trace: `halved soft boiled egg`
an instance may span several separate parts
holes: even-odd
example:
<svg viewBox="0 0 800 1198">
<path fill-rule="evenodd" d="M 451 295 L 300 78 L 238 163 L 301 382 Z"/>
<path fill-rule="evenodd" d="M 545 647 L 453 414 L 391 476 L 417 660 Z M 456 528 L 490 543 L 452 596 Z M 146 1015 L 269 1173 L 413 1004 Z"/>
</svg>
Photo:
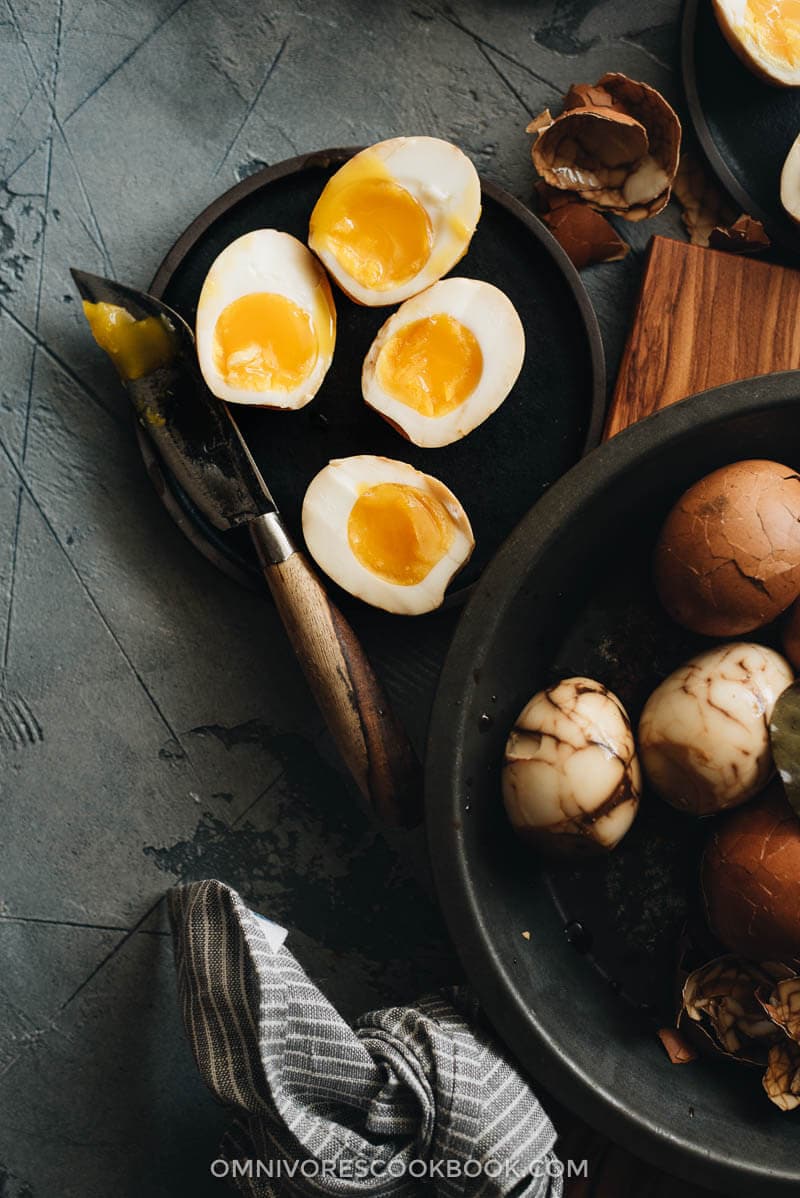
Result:
<svg viewBox="0 0 800 1198">
<path fill-rule="evenodd" d="M 446 274 L 467 251 L 481 212 L 481 186 L 475 167 L 460 149 L 448 142 L 433 137 L 400 137 L 372 145 L 345 163 L 326 184 L 310 218 L 309 244 L 344 292 L 363 306 L 394 305 L 421 291 Z"/>
<path fill-rule="evenodd" d="M 511 301 L 501 290 L 486 282 L 465 278 L 447 278 L 406 302 L 381 327 L 364 361 L 361 387 L 365 401 L 418 447 L 439 447 L 455 442 L 488 418 L 508 396 L 519 374 L 525 354 L 525 330 Z"/>
<path fill-rule="evenodd" d="M 714 9 L 723 34 L 733 50 L 752 71 L 775 84 L 792 87 L 800 86 L 800 0 L 713 0 Z"/>
<path fill-rule="evenodd" d="M 336 313 L 330 285 L 323 268 L 305 245 L 287 233 L 265 228 L 245 234 L 228 245 L 213 262 L 202 288 L 197 308 L 196 339 L 199 364 L 206 383 L 214 395 L 225 401 L 296 410 L 309 402 L 318 390 L 332 361 L 336 331 Z"/>
<path fill-rule="evenodd" d="M 457 498 L 439 481 L 405 463 L 367 454 L 331 461 L 312 481 L 305 495 L 302 512 L 303 533 L 309 551 L 321 569 L 345 590 L 372 605 L 394 613 L 416 615 L 439 608 L 450 580 L 467 563 L 475 544 L 469 520 Z"/>
</svg>

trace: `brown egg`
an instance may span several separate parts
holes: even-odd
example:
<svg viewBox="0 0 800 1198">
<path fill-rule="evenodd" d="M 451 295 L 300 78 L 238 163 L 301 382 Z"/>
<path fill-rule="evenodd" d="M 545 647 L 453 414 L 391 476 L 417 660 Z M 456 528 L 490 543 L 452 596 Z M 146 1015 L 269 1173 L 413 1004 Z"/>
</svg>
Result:
<svg viewBox="0 0 800 1198">
<path fill-rule="evenodd" d="M 703 857 L 701 883 L 707 919 L 710 929 L 730 952 L 757 961 L 790 959 L 800 954 L 800 821 L 788 803 L 779 784 L 775 782 L 761 798 L 718 820 L 715 824 Z"/>
<path fill-rule="evenodd" d="M 675 621 L 695 632 L 711 636 L 738 636 L 770 623 L 800 595 L 800 476 L 790 467 L 766 460 L 747 460 L 728 465 L 706 476 L 687 490 L 669 514 L 658 538 L 654 561 L 655 584 L 663 606 Z"/>
</svg>

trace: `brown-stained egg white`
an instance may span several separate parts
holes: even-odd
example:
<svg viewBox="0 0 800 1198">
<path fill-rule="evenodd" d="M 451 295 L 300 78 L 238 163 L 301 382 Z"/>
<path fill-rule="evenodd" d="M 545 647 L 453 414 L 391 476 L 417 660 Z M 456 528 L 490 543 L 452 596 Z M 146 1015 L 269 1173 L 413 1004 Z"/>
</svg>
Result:
<svg viewBox="0 0 800 1198">
<path fill-rule="evenodd" d="M 537 693 L 523 709 L 507 741 L 501 786 L 507 814 L 516 831 L 549 855 L 583 855 L 612 849 L 629 829 L 637 811 L 641 789 L 641 777 L 630 722 L 620 700 L 597 681 L 575 676 Z"/>
<path fill-rule="evenodd" d="M 671 805 L 695 815 L 709 815 L 739 804 L 759 793 L 767 784 L 774 770 L 770 747 L 769 719 L 777 698 L 793 681 L 793 672 L 784 658 L 773 650 L 757 644 L 735 642 L 714 648 L 694 657 L 667 677 L 651 695 L 643 710 L 638 729 L 638 745 L 644 771 L 653 788 Z"/>
<path fill-rule="evenodd" d="M 688 489 L 670 512 L 661 531 L 654 555 L 654 578 L 660 601 L 674 621 L 698 633 L 718 637 L 738 636 L 761 627 L 781 614 L 800 595 L 800 477 L 792 468 L 773 461 L 746 460 L 716 470 Z"/>
<path fill-rule="evenodd" d="M 800 822 L 776 782 L 765 795 L 714 824 L 703 858 L 701 877 L 703 901 L 710 930 L 729 951 L 752 960 L 790 961 L 800 955 Z"/>
</svg>

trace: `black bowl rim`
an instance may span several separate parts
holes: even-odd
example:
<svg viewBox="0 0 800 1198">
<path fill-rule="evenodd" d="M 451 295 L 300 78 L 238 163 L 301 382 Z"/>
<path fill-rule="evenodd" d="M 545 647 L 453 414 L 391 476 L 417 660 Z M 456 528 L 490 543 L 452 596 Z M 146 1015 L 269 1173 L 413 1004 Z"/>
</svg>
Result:
<svg viewBox="0 0 800 1198">
<path fill-rule="evenodd" d="M 607 398 L 605 354 L 599 322 L 588 293 L 576 268 L 549 230 L 531 209 L 499 185 L 481 175 L 481 192 L 510 213 L 540 244 L 553 260 L 564 279 L 576 303 L 587 344 L 592 379 L 587 430 L 580 452 L 581 458 L 598 444 L 605 421 Z M 181 233 L 160 263 L 148 289 L 157 299 L 162 297 L 175 271 L 211 225 L 253 192 L 298 173 L 343 162 L 361 150 L 363 145 L 323 149 L 289 158 L 254 172 L 213 200 Z M 195 547 L 216 567 L 248 589 L 262 589 L 260 575 L 255 569 L 248 573 L 225 549 L 223 533 L 217 533 L 195 519 L 191 502 L 164 467 L 152 441 L 136 421 L 136 435 L 146 469 L 158 495 L 174 522 Z M 472 586 L 452 592 L 446 603 L 460 603 L 467 599 Z"/>
<path fill-rule="evenodd" d="M 788 218 L 784 221 L 765 211 L 750 195 L 729 166 L 712 134 L 700 96 L 696 60 L 697 22 L 700 0 L 685 0 L 681 29 L 681 69 L 683 86 L 693 127 L 707 160 L 718 180 L 743 211 L 762 223 L 773 241 L 784 250 L 796 254 L 800 251 L 800 230 L 795 231 Z M 764 87 L 771 86 L 764 81 Z M 742 70 L 748 69 L 742 64 Z"/>
<path fill-rule="evenodd" d="M 465 853 L 462 825 L 463 794 L 468 790 L 463 777 L 463 746 L 467 738 L 479 735 L 461 700 L 468 692 L 475 662 L 485 660 L 485 650 L 532 564 L 571 513 L 591 503 L 610 483 L 633 465 L 659 455 L 666 443 L 681 443 L 736 416 L 800 404 L 800 370 L 747 379 L 703 392 L 655 413 L 604 443 L 559 479 L 519 523 L 484 572 L 458 624 L 440 678 L 431 718 L 426 759 L 426 822 L 430 855 L 439 902 L 468 978 L 497 1032 L 532 1076 L 579 1116 L 637 1155 L 674 1174 L 735 1193 L 762 1193 L 746 1187 L 765 1182 L 796 1187 L 800 1181 L 800 1163 L 793 1173 L 762 1168 L 736 1156 L 736 1145 L 723 1157 L 659 1124 L 628 1104 L 624 1095 L 604 1090 L 591 1078 L 591 1066 L 584 1068 L 558 1050 L 501 960 L 481 912 L 481 904 Z"/>
</svg>

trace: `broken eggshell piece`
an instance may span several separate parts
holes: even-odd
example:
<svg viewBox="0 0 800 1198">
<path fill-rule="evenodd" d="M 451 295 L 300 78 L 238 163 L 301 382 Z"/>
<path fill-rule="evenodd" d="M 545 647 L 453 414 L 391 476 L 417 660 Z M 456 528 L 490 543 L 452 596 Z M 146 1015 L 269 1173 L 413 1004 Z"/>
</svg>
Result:
<svg viewBox="0 0 800 1198">
<path fill-rule="evenodd" d="M 549 185 L 577 193 L 591 205 L 635 221 L 657 214 L 666 206 L 678 164 L 681 128 L 677 115 L 661 94 L 646 84 L 634 81 L 619 73 L 607 73 L 594 85 L 576 84 L 566 93 L 563 112 L 554 119 L 547 109 L 527 127 L 536 137 L 531 153 L 536 170 Z"/>
<path fill-rule="evenodd" d="M 789 1039 L 783 1039 L 769 1049 L 767 1067 L 762 1082 L 766 1094 L 779 1109 L 786 1112 L 793 1110 L 800 1106 L 800 1045 Z"/>
<path fill-rule="evenodd" d="M 540 219 L 545 223 L 577 269 L 597 263 L 618 261 L 625 257 L 630 248 L 604 216 L 586 204 L 574 193 L 558 190 L 540 180 L 535 186 L 535 191 Z"/>
<path fill-rule="evenodd" d="M 757 989 L 771 983 L 769 975 L 756 965 L 728 954 L 711 961 L 690 973 L 683 986 L 678 1024 L 682 1025 L 686 1017 L 700 1028 L 713 1048 L 744 1063 L 763 1065 L 770 1045 L 781 1039 L 782 1033 L 764 1011 L 756 996 Z"/>
<path fill-rule="evenodd" d="M 629 829 L 637 812 L 641 787 L 641 777 L 630 722 L 620 700 L 597 681 L 574 676 L 536 694 L 521 713 L 507 741 L 502 778 L 503 801 L 510 820 L 517 833 L 550 855 L 564 856 L 592 854 L 613 849 Z"/>
</svg>

